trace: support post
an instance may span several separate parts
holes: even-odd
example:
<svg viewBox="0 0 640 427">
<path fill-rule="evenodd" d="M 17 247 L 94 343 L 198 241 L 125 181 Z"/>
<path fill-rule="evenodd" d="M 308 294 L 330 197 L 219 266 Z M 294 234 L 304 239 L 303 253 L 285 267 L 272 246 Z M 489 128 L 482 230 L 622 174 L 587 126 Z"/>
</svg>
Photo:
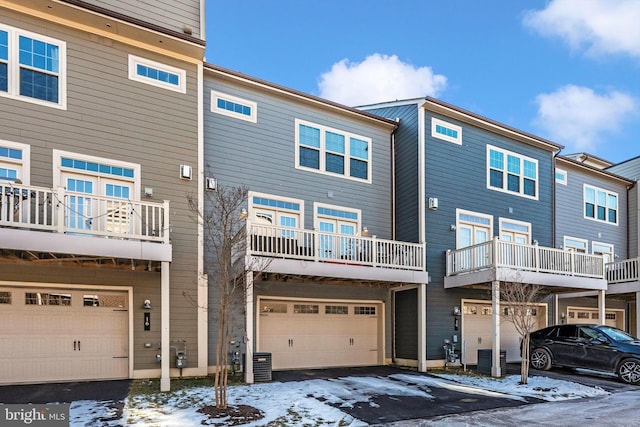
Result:
<svg viewBox="0 0 640 427">
<path fill-rule="evenodd" d="M 492 370 L 491 368 L 492 377 L 499 377 L 502 375 L 500 361 L 500 288 L 499 281 L 494 280 L 492 283 L 492 328 L 493 336 L 492 359 Z"/>
<path fill-rule="evenodd" d="M 598 293 L 598 312 L 599 324 L 605 324 L 605 294 L 606 290 L 599 290 Z"/>
<path fill-rule="evenodd" d="M 253 271 L 248 271 L 246 274 L 246 298 L 245 302 L 246 310 L 245 308 L 246 316 L 245 320 L 246 326 L 246 350 L 245 361 L 245 381 L 248 385 L 254 383 L 253 365 L 254 339 L 255 332 L 254 331 L 254 313 L 253 290 Z"/>
<path fill-rule="evenodd" d="M 167 261 L 162 261 L 161 266 L 161 368 L 160 391 L 165 392 L 170 391 L 170 297 L 169 293 L 170 289 L 170 263 Z"/>
<path fill-rule="evenodd" d="M 559 303 L 559 296 L 558 294 L 554 294 L 553 298 L 554 310 L 554 324 L 556 325 L 560 324 L 560 320 Z"/>
<path fill-rule="evenodd" d="M 418 288 L 418 372 L 427 372 L 426 340 L 426 300 L 427 296 L 426 289 L 427 284 L 420 284 Z"/>
<path fill-rule="evenodd" d="M 640 335 L 640 292 L 636 292 L 635 295 L 635 327 L 634 336 L 636 336 Z"/>
</svg>

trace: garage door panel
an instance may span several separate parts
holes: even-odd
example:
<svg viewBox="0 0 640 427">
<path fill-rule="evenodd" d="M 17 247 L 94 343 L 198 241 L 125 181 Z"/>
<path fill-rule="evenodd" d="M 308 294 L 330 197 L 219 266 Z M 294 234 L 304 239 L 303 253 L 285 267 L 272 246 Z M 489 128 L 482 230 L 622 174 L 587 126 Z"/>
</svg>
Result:
<svg viewBox="0 0 640 427">
<path fill-rule="evenodd" d="M 0 287 L 0 292 L 11 292 L 10 304 L 0 304 L 1 320 L 10 319 L 11 328 L 3 328 L 0 332 L 0 379 L 1 383 L 22 382 L 34 382 L 125 378 L 129 377 L 128 346 L 128 313 L 125 307 L 119 309 L 100 307 L 97 301 L 95 307 L 85 307 L 84 298 L 87 292 L 83 290 L 58 290 L 46 288 L 22 288 Z M 106 300 L 113 298 L 121 305 L 127 301 L 126 292 L 94 291 L 89 294 L 103 294 Z"/>
</svg>

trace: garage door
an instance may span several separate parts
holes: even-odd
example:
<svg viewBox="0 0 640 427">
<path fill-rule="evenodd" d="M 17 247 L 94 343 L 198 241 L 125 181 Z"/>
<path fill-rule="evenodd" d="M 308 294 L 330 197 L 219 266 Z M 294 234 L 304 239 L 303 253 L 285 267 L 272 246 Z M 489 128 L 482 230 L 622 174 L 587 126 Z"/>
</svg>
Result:
<svg viewBox="0 0 640 427">
<path fill-rule="evenodd" d="M 492 349 L 493 343 L 492 316 L 492 307 L 490 303 L 468 302 L 463 303 L 463 318 L 462 322 L 463 332 L 463 357 L 462 361 L 468 364 L 477 364 L 477 349 Z M 520 351 L 520 336 L 513 323 L 507 320 L 503 316 L 500 323 L 501 350 L 506 350 L 506 357 L 508 362 L 518 362 L 521 360 Z M 531 311 L 532 315 L 537 322 L 533 329 L 535 330 L 546 326 L 546 311 L 544 306 L 539 306 Z"/>
<path fill-rule="evenodd" d="M 582 307 L 567 307 L 567 323 L 572 324 L 584 323 L 589 324 L 599 324 L 599 318 L 597 309 Z M 624 310 L 605 310 L 605 323 L 606 325 L 619 328 L 624 330 Z"/>
<path fill-rule="evenodd" d="M 2 320 L 2 329 L 0 333 L 0 383 L 17 383 L 128 378 L 128 323 L 127 292 L 68 289 L 30 288 L 0 287 L 0 316 Z"/>
<path fill-rule="evenodd" d="M 306 301 L 285 301 L 261 299 L 259 305 L 258 334 L 258 352 L 271 352 L 273 369 L 286 369 L 346 366 L 366 366 L 382 364 L 382 356 L 380 335 L 382 314 L 381 305 L 377 303 L 358 303 Z"/>
</svg>

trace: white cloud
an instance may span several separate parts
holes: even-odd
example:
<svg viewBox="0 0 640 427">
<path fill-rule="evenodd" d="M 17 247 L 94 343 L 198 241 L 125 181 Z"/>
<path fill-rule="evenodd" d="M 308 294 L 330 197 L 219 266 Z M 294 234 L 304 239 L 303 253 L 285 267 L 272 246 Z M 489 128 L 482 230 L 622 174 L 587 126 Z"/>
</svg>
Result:
<svg viewBox="0 0 640 427">
<path fill-rule="evenodd" d="M 598 144 L 605 142 L 605 136 L 618 132 L 625 121 L 635 114 L 638 101 L 629 95 L 615 91 L 602 94 L 596 93 L 590 88 L 573 85 L 567 85 L 552 93 L 541 94 L 536 97 L 538 108 L 536 123 L 540 128 L 544 130 L 549 139 L 565 145 L 567 153 L 574 151 L 596 153 Z"/>
<path fill-rule="evenodd" d="M 447 82 L 446 76 L 434 74 L 431 67 L 417 67 L 403 62 L 395 55 L 372 54 L 359 63 L 344 59 L 334 64 L 329 72 L 322 74 L 319 84 L 320 96 L 329 100 L 351 106 L 404 99 L 418 98 L 424 96 L 437 96 L 445 89 Z"/>
<path fill-rule="evenodd" d="M 640 0 L 552 0 L 544 10 L 526 12 L 523 23 L 544 35 L 561 37 L 574 50 L 585 50 L 588 55 L 595 56 L 605 54 L 623 54 L 640 59 Z"/>
</svg>

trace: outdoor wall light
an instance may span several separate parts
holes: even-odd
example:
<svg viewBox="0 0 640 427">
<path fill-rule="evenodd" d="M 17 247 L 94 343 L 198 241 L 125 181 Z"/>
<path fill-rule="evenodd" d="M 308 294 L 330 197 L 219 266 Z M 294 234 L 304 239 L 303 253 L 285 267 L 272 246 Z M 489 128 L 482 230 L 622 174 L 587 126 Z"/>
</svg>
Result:
<svg viewBox="0 0 640 427">
<path fill-rule="evenodd" d="M 366 226 L 364 228 L 363 226 L 362 233 L 363 236 L 367 236 L 369 233 L 368 229 Z"/>
<path fill-rule="evenodd" d="M 143 308 L 146 309 L 151 309 L 151 301 L 149 299 L 145 299 L 147 300 L 144 300 Z"/>
<path fill-rule="evenodd" d="M 456 316 L 460 316 L 461 314 L 460 307 L 456 306 L 453 309 L 453 315 Z"/>
<path fill-rule="evenodd" d="M 241 209 L 240 218 L 245 219 L 247 218 L 248 214 L 247 210 L 244 208 Z"/>
</svg>

